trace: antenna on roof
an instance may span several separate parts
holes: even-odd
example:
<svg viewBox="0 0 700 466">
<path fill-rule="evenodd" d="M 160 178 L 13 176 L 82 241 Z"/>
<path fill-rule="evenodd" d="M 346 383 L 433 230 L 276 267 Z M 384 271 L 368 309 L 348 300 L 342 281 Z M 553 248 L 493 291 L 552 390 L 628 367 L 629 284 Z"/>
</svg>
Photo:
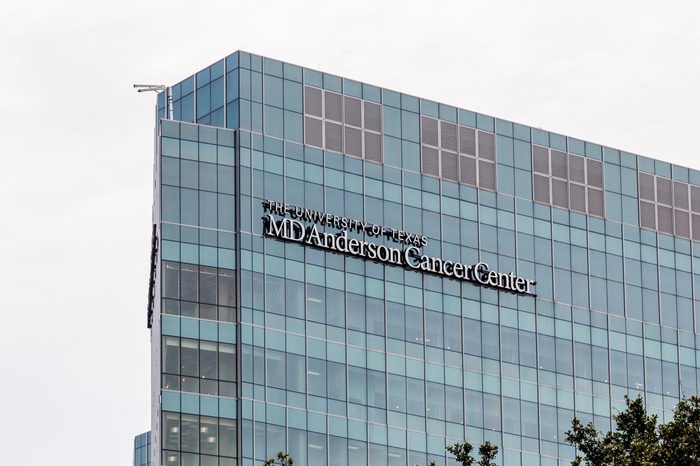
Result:
<svg viewBox="0 0 700 466">
<path fill-rule="evenodd" d="M 144 92 L 155 92 L 159 93 L 164 91 L 166 95 L 167 115 L 167 119 L 172 119 L 172 95 L 170 91 L 170 88 L 165 85 L 157 84 L 133 84 L 133 88 L 137 89 L 137 92 L 141 93 Z"/>
</svg>

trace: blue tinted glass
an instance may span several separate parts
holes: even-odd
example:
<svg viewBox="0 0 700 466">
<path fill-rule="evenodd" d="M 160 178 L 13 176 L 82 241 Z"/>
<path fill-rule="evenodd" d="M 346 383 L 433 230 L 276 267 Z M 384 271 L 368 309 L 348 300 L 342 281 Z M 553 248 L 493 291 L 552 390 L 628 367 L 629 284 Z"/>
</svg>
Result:
<svg viewBox="0 0 700 466">
<path fill-rule="evenodd" d="M 420 101 L 421 113 L 435 118 L 439 118 L 439 107 L 438 103 L 429 100 L 421 99 Z"/>
<path fill-rule="evenodd" d="M 210 68 L 205 68 L 205 69 L 201 71 L 196 74 L 196 80 L 197 88 L 199 88 L 209 83 L 211 79 L 211 75 Z"/>
<path fill-rule="evenodd" d="M 323 77 L 321 72 L 305 68 L 303 70 L 303 76 L 305 84 L 321 88 L 323 85 Z"/>
<path fill-rule="evenodd" d="M 549 146 L 549 133 L 545 131 L 539 129 L 533 128 L 532 131 L 532 142 L 539 145 L 547 147 Z"/>
<path fill-rule="evenodd" d="M 283 79 L 274 76 L 264 75 L 264 101 L 266 105 L 270 105 L 278 107 L 283 107 Z"/>
<path fill-rule="evenodd" d="M 224 105 L 224 79 L 225 78 L 221 77 L 211 82 L 211 96 L 210 94 L 211 102 L 211 109 L 218 109 Z"/>
<path fill-rule="evenodd" d="M 277 60 L 267 58 L 263 58 L 263 69 L 265 74 L 279 77 L 283 77 L 283 63 Z"/>
<path fill-rule="evenodd" d="M 347 79 L 343 79 L 343 94 L 359 98 L 362 98 L 362 84 L 356 81 L 351 80 Z"/>
<path fill-rule="evenodd" d="M 187 122 L 194 122 L 194 94 L 190 93 L 181 99 L 180 108 L 180 120 Z"/>
<path fill-rule="evenodd" d="M 395 108 L 387 106 L 383 106 L 384 130 L 385 134 L 396 137 L 401 138 L 401 111 Z"/>
<path fill-rule="evenodd" d="M 416 113 L 405 111 L 401 111 L 401 134 L 402 138 L 406 140 L 415 142 L 419 142 L 419 115 Z"/>
<path fill-rule="evenodd" d="M 302 74 L 303 76 L 302 68 L 298 66 L 286 63 L 284 63 L 284 78 L 298 82 L 302 82 Z"/>
<path fill-rule="evenodd" d="M 239 54 L 240 53 L 236 52 L 227 57 L 226 60 L 226 71 L 229 72 L 233 70 L 238 67 L 239 63 Z"/>
<path fill-rule="evenodd" d="M 563 151 L 567 151 L 567 144 L 566 137 L 555 133 L 549 133 L 549 143 L 550 147 Z M 570 152 L 574 152 L 570 149 L 569 150 Z M 575 153 L 580 153 L 579 151 Z"/>
<path fill-rule="evenodd" d="M 323 72 L 323 87 L 324 89 L 340 93 L 342 92 L 342 80 L 340 77 L 324 73 Z"/>
<path fill-rule="evenodd" d="M 530 142 L 530 128 L 526 126 L 515 123 L 513 125 L 513 134 L 515 138 L 523 141 Z"/>
<path fill-rule="evenodd" d="M 473 112 L 460 109 L 458 110 L 459 124 L 475 128 L 476 126 L 476 114 Z"/>
<path fill-rule="evenodd" d="M 494 132 L 495 128 L 494 127 L 494 118 L 492 117 L 480 114 L 477 114 L 477 128 L 487 131 Z"/>
<path fill-rule="evenodd" d="M 366 84 L 362 84 L 363 92 L 363 98 L 370 101 L 378 103 L 382 102 L 381 101 L 381 91 L 378 87 Z"/>
<path fill-rule="evenodd" d="M 194 76 L 190 76 L 190 77 L 181 82 L 181 93 L 183 96 L 188 94 L 194 91 L 194 80 L 195 80 Z"/>
<path fill-rule="evenodd" d="M 406 141 L 402 141 L 402 167 L 407 170 L 410 170 L 416 172 L 420 170 L 420 148 L 418 144 L 413 143 Z"/>
<path fill-rule="evenodd" d="M 211 65 L 210 69 L 211 71 L 211 79 L 212 81 L 224 75 L 224 60 L 221 60 Z"/>
<path fill-rule="evenodd" d="M 294 112 L 290 112 L 285 110 L 284 113 L 284 138 L 295 142 L 302 143 L 303 141 L 303 130 L 302 128 L 303 124 L 302 115 Z"/>
<path fill-rule="evenodd" d="M 457 121 L 457 112 L 456 108 L 448 105 L 443 104 L 439 104 L 439 115 L 440 119 L 441 119 L 456 123 Z"/>
<path fill-rule="evenodd" d="M 210 92 L 211 89 L 209 85 L 205 86 L 197 90 L 197 117 L 198 119 L 204 116 L 209 113 L 211 109 Z"/>
<path fill-rule="evenodd" d="M 513 124 L 510 122 L 504 120 L 496 119 L 496 132 L 497 134 L 506 136 L 513 137 Z"/>
</svg>

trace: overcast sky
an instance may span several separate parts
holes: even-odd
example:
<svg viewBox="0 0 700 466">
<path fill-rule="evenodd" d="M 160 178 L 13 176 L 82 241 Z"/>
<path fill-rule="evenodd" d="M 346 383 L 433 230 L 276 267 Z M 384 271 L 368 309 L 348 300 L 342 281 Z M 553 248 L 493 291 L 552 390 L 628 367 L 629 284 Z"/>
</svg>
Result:
<svg viewBox="0 0 700 466">
<path fill-rule="evenodd" d="M 173 84 L 239 48 L 245 50 L 606 145 L 700 169 L 698 138 L 700 134 L 700 1 L 439 1 L 293 1 L 147 2 L 54 0 L 4 3 L 0 19 L 0 208 L 2 215 L 0 284 L 2 317 L 0 329 L 0 465 L 122 466 L 131 464 L 133 436 L 149 429 L 149 335 L 145 322 L 151 219 L 154 95 L 137 94 L 131 87 L 136 82 Z"/>
</svg>

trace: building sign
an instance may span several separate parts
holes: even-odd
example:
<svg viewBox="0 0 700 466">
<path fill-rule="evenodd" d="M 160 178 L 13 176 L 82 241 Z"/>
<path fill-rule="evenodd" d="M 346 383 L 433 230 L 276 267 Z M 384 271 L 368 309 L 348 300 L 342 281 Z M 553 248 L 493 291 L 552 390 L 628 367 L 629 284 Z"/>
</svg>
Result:
<svg viewBox="0 0 700 466">
<path fill-rule="evenodd" d="M 484 262 L 470 265 L 422 254 L 421 248 L 427 244 L 427 237 L 396 229 L 392 229 L 358 220 L 282 203 L 275 201 L 267 200 L 262 203 L 266 214 L 263 218 L 265 236 L 285 241 L 294 242 L 324 250 L 431 274 L 452 279 L 465 281 L 517 294 L 536 296 L 532 288 L 537 282 L 511 273 L 504 273 L 493 270 Z M 399 246 L 393 247 L 371 241 L 371 238 L 385 237 Z M 365 234 L 366 240 L 350 237 L 348 233 Z M 334 233 L 322 230 L 340 230 Z"/>
</svg>

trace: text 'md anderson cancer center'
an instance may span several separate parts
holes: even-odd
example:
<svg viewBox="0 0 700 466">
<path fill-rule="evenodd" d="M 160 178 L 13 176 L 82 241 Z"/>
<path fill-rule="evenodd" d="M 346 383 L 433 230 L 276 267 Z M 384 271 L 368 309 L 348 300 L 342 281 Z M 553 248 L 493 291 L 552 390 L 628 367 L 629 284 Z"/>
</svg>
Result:
<svg viewBox="0 0 700 466">
<path fill-rule="evenodd" d="M 576 453 L 563 437 L 574 415 L 605 430 L 626 396 L 643 395 L 651 411 L 665 418 L 680 397 L 698 394 L 700 245 L 700 171 L 245 52 L 236 52 L 176 84 L 158 96 L 154 173 L 153 230 L 148 315 L 152 346 L 151 434 L 137 437 L 135 449 L 137 463 L 170 466 L 255 466 L 284 450 L 301 466 L 401 466 L 451 463 L 444 447 L 461 441 L 497 443 L 499 465 L 556 466 L 569 463 Z"/>
<path fill-rule="evenodd" d="M 444 277 L 470 281 L 474 283 L 523 294 L 532 294 L 531 287 L 536 282 L 515 275 L 490 271 L 487 264 L 481 262 L 472 266 L 438 258 L 421 255 L 419 247 L 413 245 L 401 250 L 383 245 L 348 237 L 346 231 L 338 235 L 319 231 L 316 223 L 307 228 L 300 220 L 292 218 L 275 219 L 271 213 L 264 217 L 264 235 L 271 237 L 291 241 L 335 252 L 339 252 L 353 256 L 439 275 Z M 385 235 L 392 239 L 403 238 L 410 243 L 415 241 L 421 245 L 427 244 L 427 238 L 399 230 L 390 230 L 378 225 L 369 225 L 365 223 L 297 207 L 291 208 L 274 201 L 263 201 L 263 207 L 266 212 L 275 212 L 284 216 L 289 210 L 292 217 L 306 217 L 322 224 L 326 221 L 337 228 L 345 228 L 357 225 L 361 231 L 365 231 L 370 236 Z"/>
</svg>

